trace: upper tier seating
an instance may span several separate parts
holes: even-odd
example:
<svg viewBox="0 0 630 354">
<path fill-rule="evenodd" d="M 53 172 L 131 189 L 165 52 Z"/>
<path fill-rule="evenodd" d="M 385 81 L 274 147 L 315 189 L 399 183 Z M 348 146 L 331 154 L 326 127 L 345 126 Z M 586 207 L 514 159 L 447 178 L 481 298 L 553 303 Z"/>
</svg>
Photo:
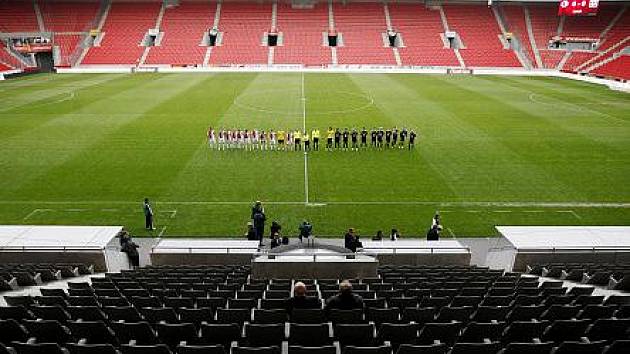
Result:
<svg viewBox="0 0 630 354">
<path fill-rule="evenodd" d="M 0 1 L 0 32 L 38 32 L 39 28 L 32 1 L 24 0 L 19 1 Z"/>
<path fill-rule="evenodd" d="M 104 36 L 100 46 L 91 48 L 81 64 L 137 64 L 141 57 L 145 47 L 140 45 L 145 35 L 148 30 L 155 27 L 157 17 L 161 7 L 161 3 L 157 2 L 139 2 L 135 3 L 119 2 L 113 2 L 106 21 L 102 31 Z"/>
<path fill-rule="evenodd" d="M 272 5 L 268 3 L 259 4 L 253 3 L 226 2 L 222 4 L 221 13 L 221 19 L 219 23 L 219 31 L 223 33 L 222 45 L 213 48 L 210 57 L 210 63 L 214 65 L 257 64 L 266 64 L 268 61 L 268 48 L 264 42 L 264 33 L 270 31 L 271 25 Z"/>
<path fill-rule="evenodd" d="M 547 49 L 550 39 L 558 34 L 559 17 L 557 15 L 557 4 L 526 4 L 529 11 L 532 29 L 537 48 L 542 49 Z"/>
<path fill-rule="evenodd" d="M 166 9 L 161 25 L 161 30 L 164 34 L 160 46 L 152 47 L 146 60 L 146 64 L 198 65 L 202 64 L 207 50 L 207 46 L 200 46 L 205 32 L 209 30 L 213 26 L 216 8 L 216 4 L 208 2 L 181 2 L 177 7 L 170 7 Z"/>
<path fill-rule="evenodd" d="M 525 18 L 524 7 L 521 5 L 507 5 L 501 7 L 506 23 L 506 31 L 512 32 L 513 36 L 519 39 L 520 44 L 524 50 L 523 51 L 528 58 L 533 67 L 537 67 L 535 58 L 535 54 L 533 50 L 528 32 Z"/>
<path fill-rule="evenodd" d="M 423 4 L 390 4 L 389 9 L 392 25 L 402 36 L 404 43 L 404 47 L 399 49 L 400 54 L 403 65 L 426 66 L 460 66 L 455 54 L 450 48 L 445 48 L 444 42 L 441 37 L 444 31 L 439 11 L 427 9 Z"/>
<path fill-rule="evenodd" d="M 522 67 L 513 50 L 504 49 L 502 44 L 498 37 L 501 32 L 495 17 L 491 9 L 484 6 L 454 5 L 447 5 L 443 7 L 448 21 L 449 29 L 457 32 L 463 42 L 465 49 L 459 49 L 467 67 Z"/>
<path fill-rule="evenodd" d="M 43 17 L 45 29 L 52 32 L 84 32 L 90 30 L 90 25 L 94 25 L 100 4 L 98 1 L 82 2 L 73 2 L 54 0 L 38 0 L 39 7 Z"/>
<path fill-rule="evenodd" d="M 561 37 L 570 37 L 585 38 L 598 39 L 602 33 L 621 9 L 621 7 L 616 5 L 601 3 L 596 16 L 569 16 L 565 17 L 564 23 L 561 34 Z"/>
<path fill-rule="evenodd" d="M 293 9 L 290 4 L 279 3 L 277 7 L 277 30 L 283 34 L 283 45 L 275 48 L 274 59 L 274 63 L 279 64 L 303 64 L 307 66 L 318 66 L 332 63 L 330 47 L 325 46 L 323 34 L 328 31 L 328 7 L 326 3 L 317 3 L 313 9 Z"/>
<path fill-rule="evenodd" d="M 337 48 L 338 64 L 375 64 L 396 65 L 396 61 L 392 49 L 384 46 L 383 35 L 387 30 L 383 4 L 377 3 L 351 3 L 344 5 L 340 3 L 334 3 L 333 8 L 336 31 L 342 34 L 343 42 L 343 46 Z"/>
<path fill-rule="evenodd" d="M 606 77 L 620 78 L 624 80 L 630 80 L 630 55 L 622 55 L 617 58 L 597 68 L 593 72 L 594 74 L 599 75 Z"/>
</svg>

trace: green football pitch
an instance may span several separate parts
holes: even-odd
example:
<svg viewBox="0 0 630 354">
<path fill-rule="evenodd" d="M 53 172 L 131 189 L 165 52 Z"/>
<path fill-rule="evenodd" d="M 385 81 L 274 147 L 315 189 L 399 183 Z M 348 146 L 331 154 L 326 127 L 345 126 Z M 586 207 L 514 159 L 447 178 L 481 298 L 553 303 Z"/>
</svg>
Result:
<svg viewBox="0 0 630 354">
<path fill-rule="evenodd" d="M 0 224 L 126 225 L 135 235 L 150 235 L 143 229 L 142 198 L 151 198 L 156 215 L 156 236 L 242 236 L 254 199 L 264 201 L 268 220 L 280 221 L 286 234 L 296 233 L 298 223 L 305 218 L 312 222 L 317 235 L 339 236 L 347 227 L 354 227 L 364 236 L 396 227 L 404 235 L 424 235 L 435 211 L 441 212 L 445 236 L 496 236 L 495 225 L 630 225 L 630 96 L 591 84 L 555 78 L 381 74 L 224 73 L 220 74 L 129 74 L 37 75 L 0 82 Z M 415 128 L 420 134 L 415 150 L 317 151 L 312 153 L 267 151 L 214 151 L 207 148 L 205 137 L 207 126 L 270 129 L 300 129 L 304 124 L 309 128 L 381 126 Z"/>
</svg>

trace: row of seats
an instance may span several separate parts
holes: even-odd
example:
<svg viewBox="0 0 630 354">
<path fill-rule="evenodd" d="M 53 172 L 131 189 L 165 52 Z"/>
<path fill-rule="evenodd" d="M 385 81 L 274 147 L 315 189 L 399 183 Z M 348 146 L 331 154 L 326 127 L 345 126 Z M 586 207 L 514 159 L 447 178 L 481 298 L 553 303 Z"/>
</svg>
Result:
<svg viewBox="0 0 630 354">
<path fill-rule="evenodd" d="M 627 291 L 630 290 L 630 264 L 613 264 L 581 263 L 551 263 L 549 264 L 536 264 L 527 266 L 527 273 L 532 274 L 539 275 L 587 284 L 602 286 L 608 286 L 610 289 Z"/>
<path fill-rule="evenodd" d="M 40 264 L 0 264 L 0 291 L 5 291 L 14 290 L 19 286 L 27 286 L 40 285 L 44 282 L 52 281 L 84 275 L 93 274 L 93 266 L 82 264 L 70 264 L 66 263 L 62 264 L 38 263 Z"/>
<path fill-rule="evenodd" d="M 630 72 L 628 69 L 630 65 L 630 56 L 626 55 L 622 55 L 617 58 L 610 61 L 594 70 L 593 73 L 601 76 L 606 77 L 619 78 L 625 80 L 630 80 Z M 625 276 L 622 280 L 614 285 L 615 288 L 619 288 L 629 292 L 630 288 L 630 276 Z"/>
</svg>

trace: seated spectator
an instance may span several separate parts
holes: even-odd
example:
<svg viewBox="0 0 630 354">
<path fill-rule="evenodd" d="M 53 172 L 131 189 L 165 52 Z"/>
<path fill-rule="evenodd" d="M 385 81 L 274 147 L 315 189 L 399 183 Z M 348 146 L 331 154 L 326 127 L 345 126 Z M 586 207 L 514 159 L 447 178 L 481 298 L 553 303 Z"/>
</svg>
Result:
<svg viewBox="0 0 630 354">
<path fill-rule="evenodd" d="M 348 232 L 345 234 L 344 239 L 344 247 L 351 250 L 352 252 L 356 252 L 357 248 L 361 248 L 362 244 L 359 239 L 359 236 L 355 234 L 355 232 L 353 228 L 349 228 Z"/>
<path fill-rule="evenodd" d="M 294 286 L 293 293 L 293 297 L 287 299 L 285 303 L 285 308 L 289 314 L 295 309 L 316 309 L 321 308 L 318 298 L 314 297 L 306 296 L 307 289 L 305 284 L 301 282 L 297 282 Z"/>
<path fill-rule="evenodd" d="M 331 297 L 326 301 L 325 309 L 327 313 L 328 312 L 333 309 L 347 310 L 358 309 L 363 309 L 364 303 L 362 297 L 354 294 L 353 291 L 352 284 L 347 280 L 345 280 L 340 283 L 339 288 L 339 294 Z"/>
<path fill-rule="evenodd" d="M 247 240 L 258 240 L 256 230 L 255 230 L 252 222 L 248 222 L 247 225 L 247 230 L 245 234 Z"/>
<path fill-rule="evenodd" d="M 130 265 L 134 268 L 139 267 L 139 254 L 138 250 L 139 246 L 131 240 L 131 235 L 126 230 L 122 230 L 120 236 L 121 252 L 126 253 L 129 259 Z"/>
</svg>

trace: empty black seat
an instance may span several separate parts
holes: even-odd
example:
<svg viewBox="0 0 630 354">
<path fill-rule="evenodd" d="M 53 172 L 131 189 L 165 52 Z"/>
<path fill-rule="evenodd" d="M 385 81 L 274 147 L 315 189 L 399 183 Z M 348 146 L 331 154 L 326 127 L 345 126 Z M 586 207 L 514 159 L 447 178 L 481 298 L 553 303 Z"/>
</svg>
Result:
<svg viewBox="0 0 630 354">
<path fill-rule="evenodd" d="M 367 321 L 371 321 L 377 324 L 386 323 L 395 323 L 399 321 L 399 309 L 395 308 L 388 308 L 384 309 L 376 308 L 368 308 L 366 310 L 365 317 Z"/>
<path fill-rule="evenodd" d="M 399 345 L 404 344 L 416 344 L 418 336 L 419 325 L 414 323 L 401 324 L 383 323 L 378 330 L 378 337 L 380 341 L 390 341 L 393 350 L 396 351 Z"/>
<path fill-rule="evenodd" d="M 52 343 L 63 344 L 73 340 L 70 330 L 58 321 L 54 320 L 25 320 L 23 323 L 25 327 L 33 338 L 34 336 L 39 343 Z"/>
<path fill-rule="evenodd" d="M 630 352 L 630 340 L 619 340 L 615 341 L 610 345 L 603 351 L 603 354 L 626 354 Z"/>
<path fill-rule="evenodd" d="M 605 341 L 591 342 L 569 341 L 565 341 L 558 346 L 554 352 L 554 354 L 600 354 L 607 343 Z"/>
<path fill-rule="evenodd" d="M 449 354 L 496 354 L 501 347 L 500 342 L 480 343 L 471 343 L 457 342 L 453 347 Z"/>
<path fill-rule="evenodd" d="M 120 345 L 113 330 L 104 323 L 100 321 L 69 321 L 67 325 L 75 339 L 80 340 L 85 340 L 85 344 L 111 344 L 116 346 Z"/>
<path fill-rule="evenodd" d="M 179 354 L 227 354 L 223 345 L 178 345 L 176 352 Z"/>
<path fill-rule="evenodd" d="M 376 340 L 374 334 L 375 329 L 373 324 L 336 324 L 334 328 L 335 337 L 339 342 L 342 347 L 348 345 L 358 346 L 362 345 L 367 346 L 371 346 L 376 345 Z"/>
<path fill-rule="evenodd" d="M 328 320 L 334 323 L 348 324 L 353 323 L 360 323 L 364 322 L 363 319 L 363 310 L 359 309 L 347 310 L 332 309 L 328 314 Z"/>
<path fill-rule="evenodd" d="M 513 342 L 506 345 L 504 349 L 499 352 L 501 354 L 548 354 L 552 351 L 553 347 L 553 343 L 521 343 Z"/>
<path fill-rule="evenodd" d="M 247 324 L 245 327 L 245 334 L 248 346 L 256 347 L 275 346 L 280 346 L 285 339 L 285 327 L 284 323 L 277 323 L 275 324 Z"/>
<path fill-rule="evenodd" d="M 239 325 L 235 323 L 228 324 L 201 324 L 201 339 L 204 344 L 220 344 L 227 348 L 231 346 L 232 342 L 238 342 L 241 338 L 241 329 Z"/>
<path fill-rule="evenodd" d="M 588 328 L 585 334 L 591 341 L 606 340 L 611 342 L 615 340 L 626 340 L 630 334 L 630 319 L 612 319 L 598 319 Z"/>
<path fill-rule="evenodd" d="M 191 309 L 186 308 L 179 309 L 180 321 L 183 323 L 193 323 L 199 329 L 202 323 L 209 323 L 213 321 L 214 316 L 214 312 L 209 308 L 199 308 Z"/>
<path fill-rule="evenodd" d="M 388 346 L 367 347 L 363 346 L 359 347 L 360 346 L 347 346 L 342 350 L 342 354 L 392 354 L 392 348 Z"/>
<path fill-rule="evenodd" d="M 135 340 L 138 345 L 151 345 L 159 343 L 159 341 L 155 332 L 148 322 L 125 323 L 123 322 L 113 322 L 109 325 L 115 332 L 118 339 L 121 343 L 127 343 L 131 340 Z"/>
<path fill-rule="evenodd" d="M 245 322 L 249 322 L 251 319 L 251 313 L 249 309 L 229 309 L 217 308 L 217 323 L 235 323 L 241 326 Z"/>
<path fill-rule="evenodd" d="M 453 307 L 448 306 L 441 308 L 436 318 L 436 322 L 445 322 L 458 321 L 467 324 L 474 310 L 473 306 Z"/>
<path fill-rule="evenodd" d="M 136 308 L 131 306 L 115 307 L 108 307 L 103 307 L 103 311 L 107 316 L 110 321 L 138 322 L 143 321 L 143 318 Z"/>
<path fill-rule="evenodd" d="M 325 323 L 317 324 L 302 324 L 290 323 L 289 342 L 291 345 L 312 346 L 320 346 L 332 344 L 332 339 L 330 336 L 330 330 L 329 325 Z"/>
<path fill-rule="evenodd" d="M 577 318 L 582 319 L 586 319 L 595 320 L 603 318 L 608 318 L 612 317 L 617 308 L 616 306 L 610 305 L 602 305 L 588 304 L 578 313 Z"/>
<path fill-rule="evenodd" d="M 0 319 L 4 320 L 13 319 L 19 321 L 26 319 L 35 319 L 34 314 L 25 307 L 23 306 L 11 306 L 1 307 L 0 305 Z"/>
<path fill-rule="evenodd" d="M 432 307 L 428 307 L 424 308 L 405 308 L 402 313 L 402 323 L 414 322 L 422 325 L 422 324 L 436 321 L 435 320 L 435 315 L 436 309 Z"/>
<path fill-rule="evenodd" d="M 404 344 L 400 345 L 395 353 L 398 354 L 445 354 L 449 348 L 443 343 L 439 344 L 421 345 L 416 345 Z"/>
<path fill-rule="evenodd" d="M 195 344 L 199 343 L 199 336 L 196 327 L 191 323 L 173 324 L 175 323 L 159 323 L 155 325 L 155 327 L 159 338 L 162 343 L 167 344 L 171 348 L 175 348 L 181 342 L 185 342 L 188 344 Z"/>
<path fill-rule="evenodd" d="M 510 308 L 506 306 L 479 306 L 476 310 L 471 317 L 471 321 L 482 322 L 501 321 L 505 320 L 510 310 Z"/>
<path fill-rule="evenodd" d="M 173 354 L 167 345 L 161 344 L 157 344 L 155 345 L 122 345 L 120 348 L 122 354 Z"/>
<path fill-rule="evenodd" d="M 288 354 L 336 354 L 336 347 L 332 345 L 323 346 L 315 347 L 306 347 L 292 345 L 288 347 Z"/>
<path fill-rule="evenodd" d="M 31 306 L 31 309 L 36 318 L 40 319 L 49 320 L 56 320 L 60 322 L 64 323 L 71 319 L 71 317 L 67 311 L 62 307 L 58 305 L 51 306 Z"/>
<path fill-rule="evenodd" d="M 27 329 L 15 320 L 11 319 L 5 320 L 0 320 L 0 343 L 7 345 L 14 341 L 25 342 L 29 339 L 29 333 Z"/>
<path fill-rule="evenodd" d="M 525 343 L 533 341 L 536 338 L 540 338 L 544 330 L 548 326 L 549 322 L 545 321 L 544 322 L 534 321 L 515 321 L 508 326 L 504 331 L 502 335 L 501 341 L 505 344 L 513 342 L 518 342 Z"/>
<path fill-rule="evenodd" d="M 548 320 L 552 321 L 557 320 L 566 320 L 576 318 L 581 308 L 576 305 L 551 305 L 547 310 L 543 312 L 540 318 L 542 320 Z"/>
<path fill-rule="evenodd" d="M 565 341 L 578 341 L 584 334 L 589 324 L 589 322 L 585 320 L 559 320 L 554 322 L 546 328 L 542 335 L 541 340 L 546 342 L 551 341 L 558 343 Z"/>
<path fill-rule="evenodd" d="M 293 323 L 316 324 L 322 323 L 326 321 L 325 313 L 323 309 L 294 309 L 290 315 L 290 321 Z"/>
<path fill-rule="evenodd" d="M 462 334 L 459 340 L 466 343 L 478 343 L 483 342 L 487 339 L 491 341 L 496 341 L 500 340 L 502 334 L 506 326 L 506 322 L 489 322 L 483 323 L 475 322 L 471 322 L 463 329 Z"/>
<path fill-rule="evenodd" d="M 268 347 L 243 347 L 237 346 L 239 347 L 233 347 L 232 350 L 232 354 L 279 354 L 282 352 L 281 351 L 280 347 L 276 346 Z"/>
<path fill-rule="evenodd" d="M 545 305 L 517 305 L 510 311 L 506 319 L 508 322 L 519 321 L 526 321 L 534 319 L 539 319 L 542 314 L 545 310 Z"/>
<path fill-rule="evenodd" d="M 459 322 L 453 322 L 451 323 L 427 323 L 420 331 L 418 339 L 418 344 L 432 344 L 435 340 L 439 340 L 441 343 L 445 343 L 451 347 L 455 342 L 459 336 L 461 330 L 462 324 Z"/>
<path fill-rule="evenodd" d="M 98 321 L 107 321 L 107 316 L 101 311 L 100 307 L 96 306 L 69 306 L 65 309 L 69 314 L 72 320 Z"/>
<path fill-rule="evenodd" d="M 60 345 L 56 343 L 20 343 L 16 342 L 11 345 L 18 354 L 68 354 L 68 351 L 64 348 L 60 347 Z"/>
<path fill-rule="evenodd" d="M 113 345 L 109 344 L 79 344 L 69 343 L 65 345 L 68 350 L 71 354 L 120 354 Z"/>
<path fill-rule="evenodd" d="M 162 307 L 158 308 L 142 308 L 141 313 L 147 322 L 153 324 L 161 322 L 172 323 L 179 323 L 178 317 L 174 309 L 169 307 Z"/>
</svg>

